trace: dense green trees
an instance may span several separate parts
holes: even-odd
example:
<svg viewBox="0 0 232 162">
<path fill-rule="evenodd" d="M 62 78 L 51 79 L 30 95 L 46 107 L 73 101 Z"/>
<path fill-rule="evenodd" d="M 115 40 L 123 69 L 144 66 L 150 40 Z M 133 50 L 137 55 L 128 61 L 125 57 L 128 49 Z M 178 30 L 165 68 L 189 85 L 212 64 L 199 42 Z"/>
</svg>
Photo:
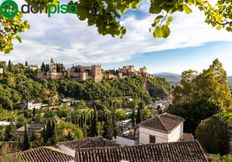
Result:
<svg viewBox="0 0 232 162">
<path fill-rule="evenodd" d="M 221 119 L 214 116 L 213 116 L 201 122 L 201 124 L 199 124 L 196 130 L 196 137 L 199 141 L 205 150 L 209 153 L 218 154 L 216 153 L 224 154 L 228 153 L 229 142 L 228 135 L 228 125 L 222 120 Z"/>
<path fill-rule="evenodd" d="M 232 109 L 231 108 L 231 92 L 229 86 L 227 82 L 227 77 L 226 73 L 218 59 L 215 59 L 209 68 L 198 74 L 196 71 L 190 70 L 186 71 L 182 73 L 182 79 L 180 85 L 176 86 L 173 93 L 174 98 L 173 103 L 169 108 L 168 112 L 178 115 L 186 119 L 184 126 L 185 131 L 195 133 L 196 138 L 199 140 L 205 150 L 209 153 L 218 153 L 223 154 L 227 153 L 228 149 L 228 125 L 231 121 L 231 116 L 228 110 Z"/>
<path fill-rule="evenodd" d="M 17 141 L 18 139 L 19 138 L 17 133 L 17 129 L 14 123 L 12 122 L 11 121 L 10 125 L 6 126 L 5 130 L 3 134 L 3 141 Z"/>
<path fill-rule="evenodd" d="M 82 100 L 81 104 L 78 104 L 77 108 L 82 108 L 86 107 L 83 100 L 107 100 L 110 98 L 126 98 L 130 97 L 137 98 L 144 98 L 147 104 L 153 99 L 165 97 L 170 91 L 170 85 L 164 80 L 159 78 L 149 79 L 141 77 L 118 79 L 104 80 L 100 83 L 97 83 L 91 80 L 81 82 L 70 80 L 53 81 L 49 80 L 35 80 L 36 71 L 31 70 L 30 68 L 20 64 L 13 65 L 10 60 L 7 65 L 5 62 L 0 62 L 0 67 L 4 68 L 4 74 L 0 78 L 0 103 L 2 107 L 11 110 L 16 108 L 17 104 L 32 100 L 36 102 L 41 102 L 50 104 L 55 100 L 64 97 L 70 97 Z M 119 104 L 121 104 L 117 102 L 117 109 Z"/>
<path fill-rule="evenodd" d="M 198 74 L 194 71 L 190 70 L 182 73 L 182 79 L 180 84 L 174 90 L 173 94 L 174 98 L 173 100 L 173 104 L 168 111 L 174 114 L 179 115 L 186 119 L 185 126 L 185 130 L 191 132 L 195 132 L 195 128 L 200 122 L 202 120 L 211 116 L 224 109 L 231 109 L 231 94 L 229 86 L 227 82 L 227 77 L 226 73 L 218 59 L 216 59 L 209 68 L 203 71 L 202 73 Z"/>
<path fill-rule="evenodd" d="M 182 73 L 182 77 L 181 84 L 175 88 L 174 93 L 174 98 L 173 103 L 176 105 L 186 103 L 196 102 L 202 100 L 209 100 L 214 103 L 224 108 L 230 108 L 231 104 L 231 95 L 230 88 L 227 81 L 227 75 L 221 64 L 217 58 L 210 67 L 202 72 L 203 73 L 198 74 L 194 71 L 190 70 Z"/>
<path fill-rule="evenodd" d="M 185 119 L 184 128 L 185 131 L 194 133 L 197 126 L 201 121 L 215 114 L 220 111 L 221 107 L 216 105 L 208 100 L 203 100 L 195 102 L 179 105 L 172 105 L 168 110 L 168 112 L 182 117 Z"/>
</svg>

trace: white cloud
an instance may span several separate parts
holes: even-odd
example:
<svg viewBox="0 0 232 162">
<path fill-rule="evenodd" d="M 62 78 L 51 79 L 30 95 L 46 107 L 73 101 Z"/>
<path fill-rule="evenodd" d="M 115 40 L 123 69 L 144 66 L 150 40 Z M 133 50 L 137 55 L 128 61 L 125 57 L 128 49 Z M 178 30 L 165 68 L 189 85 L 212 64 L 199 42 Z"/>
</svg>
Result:
<svg viewBox="0 0 232 162">
<path fill-rule="evenodd" d="M 149 31 L 150 26 L 155 16 L 153 15 L 146 16 L 142 19 L 138 19 L 132 15 L 122 20 L 122 24 L 127 27 L 127 33 L 123 39 L 115 38 L 109 36 L 102 36 L 97 33 L 97 29 L 94 27 L 88 27 L 86 22 L 81 22 L 73 15 L 54 15 L 49 19 L 46 15 L 34 14 L 26 15 L 25 17 L 31 24 L 31 30 L 23 34 L 23 43 L 21 44 L 15 43 L 15 50 L 9 55 L 1 54 L 0 58 L 5 60 L 10 59 L 15 62 L 23 62 L 28 59 L 30 63 L 39 64 L 43 61 L 47 61 L 52 57 L 57 61 L 69 65 L 75 63 L 86 63 L 97 64 L 119 62 L 127 60 L 137 55 L 148 52 L 196 46 L 202 45 L 209 42 L 218 41 L 232 41 L 232 34 L 225 31 L 217 31 L 204 23 L 204 16 L 196 10 L 190 15 L 186 15 L 181 13 L 175 14 L 175 20 L 171 26 L 172 32 L 170 37 L 166 39 L 154 39 L 152 35 Z M 140 5 L 140 9 L 145 13 L 148 9 L 148 1 L 145 3 Z"/>
</svg>

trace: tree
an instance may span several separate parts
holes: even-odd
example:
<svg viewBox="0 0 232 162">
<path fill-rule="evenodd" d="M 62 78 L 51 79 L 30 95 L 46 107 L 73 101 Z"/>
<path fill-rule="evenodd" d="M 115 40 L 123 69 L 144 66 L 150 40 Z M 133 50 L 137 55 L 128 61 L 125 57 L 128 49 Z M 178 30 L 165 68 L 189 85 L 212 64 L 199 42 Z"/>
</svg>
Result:
<svg viewBox="0 0 232 162">
<path fill-rule="evenodd" d="M 10 59 L 8 62 L 8 69 L 6 69 L 10 72 L 13 72 L 14 68 L 14 66 L 12 62 L 11 61 Z"/>
<path fill-rule="evenodd" d="M 133 108 L 132 111 L 131 118 L 133 128 L 135 125 L 135 108 Z"/>
<path fill-rule="evenodd" d="M 173 101 L 174 105 L 178 105 L 183 104 L 200 101 L 203 100 L 209 100 L 217 104 L 221 107 L 226 109 L 230 108 L 231 104 L 231 94 L 229 86 L 227 80 L 227 75 L 220 62 L 218 59 L 215 59 L 208 69 L 205 70 L 201 73 L 197 75 L 198 74 L 194 71 L 190 70 L 182 73 L 182 77 L 181 84 L 174 89 L 174 94 L 173 92 L 174 99 Z"/>
<path fill-rule="evenodd" d="M 3 137 L 4 142 L 5 141 L 17 141 L 18 139 L 17 129 L 13 122 L 11 120 L 10 125 L 6 126 Z"/>
<path fill-rule="evenodd" d="M 45 65 L 43 61 L 41 65 L 41 69 L 44 73 L 45 71 L 46 66 Z"/>
<path fill-rule="evenodd" d="M 217 105 L 209 100 L 200 100 L 202 101 L 191 102 L 193 103 L 188 103 L 180 105 L 173 105 L 167 110 L 169 113 L 177 115 L 182 117 L 185 119 L 184 128 L 185 132 L 189 132 L 194 133 L 197 126 L 201 121 L 205 119 L 210 117 L 210 116 L 214 115 L 220 111 L 221 107 Z"/>
<path fill-rule="evenodd" d="M 28 135 L 27 130 L 27 124 L 25 124 L 24 129 L 24 137 L 22 149 L 24 150 L 28 150 L 30 147 Z"/>
<path fill-rule="evenodd" d="M 209 153 L 216 154 L 220 153 L 221 154 L 226 154 L 228 151 L 229 142 L 228 135 L 228 128 L 227 123 L 226 123 L 220 119 L 216 118 L 218 117 L 213 116 L 205 120 L 200 124 L 198 126 L 196 130 L 196 137 L 199 141 L 205 150 Z"/>
<path fill-rule="evenodd" d="M 27 61 L 25 61 L 25 66 L 28 66 L 29 65 Z"/>
<path fill-rule="evenodd" d="M 103 129 L 103 137 L 108 139 L 112 139 L 113 135 L 112 121 L 110 116 L 108 113 L 105 117 L 105 121 Z"/>
<path fill-rule="evenodd" d="M 142 119 L 142 115 L 141 110 L 142 109 L 141 105 L 140 105 L 137 110 L 136 119 L 136 124 L 137 124 L 141 123 Z"/>
<path fill-rule="evenodd" d="M 125 120 L 126 118 L 126 111 L 123 109 L 117 109 L 116 114 L 118 120 Z"/>
<path fill-rule="evenodd" d="M 144 108 L 142 111 L 142 116 L 143 120 L 145 120 L 151 117 L 152 115 L 151 111 L 147 108 Z"/>
<path fill-rule="evenodd" d="M 232 16 L 231 12 L 227 12 L 232 10 L 232 5 L 231 1 L 225 0 L 218 0 L 215 6 L 211 5 L 209 0 L 200 1 L 188 0 L 176 1 L 162 0 L 154 0 L 156 1 L 151 1 L 149 9 L 150 14 L 154 14 L 155 16 L 154 20 L 151 24 L 150 32 L 152 32 L 155 38 L 167 38 L 170 34 L 170 30 L 169 26 L 173 20 L 173 15 L 179 12 L 183 12 L 189 15 L 192 11 L 191 7 L 194 6 L 204 13 L 206 18 L 205 21 L 206 23 L 211 25 L 219 30 L 223 28 L 230 32 L 232 31 Z M 109 34 L 113 36 L 113 37 L 118 36 L 123 37 L 126 33 L 126 28 L 120 24 L 121 18 L 129 9 L 137 10 L 139 5 L 140 0 L 117 0 L 113 1 L 95 0 L 87 1 L 89 0 L 81 0 L 73 3 L 72 1 L 68 4 L 72 4 L 78 6 L 77 16 L 79 20 L 83 21 L 87 21 L 89 26 L 96 26 L 99 34 L 105 35 Z M 22 13 L 19 12 L 17 16 L 12 19 L 4 18 L 2 14 L 0 18 L 0 23 L 4 30 L 3 29 L 0 33 L 1 40 L 0 45 L 0 51 L 8 53 L 13 49 L 13 45 L 12 41 L 16 39 L 20 42 L 22 41 L 18 34 L 23 32 L 30 27 L 27 21 L 22 21 Z M 49 2 L 52 3 L 57 4 L 58 2 L 54 0 L 52 1 L 45 0 L 43 1 L 32 0 L 26 2 L 33 4 L 37 3 L 43 5 Z"/>
<path fill-rule="evenodd" d="M 90 132 L 90 136 L 93 137 L 98 135 L 97 126 L 97 115 L 96 108 L 94 108 L 93 116 L 91 120 Z"/>
</svg>

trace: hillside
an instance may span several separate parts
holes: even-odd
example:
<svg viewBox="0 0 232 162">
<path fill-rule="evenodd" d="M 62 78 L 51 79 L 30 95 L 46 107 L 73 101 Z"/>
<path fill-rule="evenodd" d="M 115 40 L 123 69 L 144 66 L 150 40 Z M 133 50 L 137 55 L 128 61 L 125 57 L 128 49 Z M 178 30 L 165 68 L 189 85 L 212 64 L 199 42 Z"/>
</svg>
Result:
<svg viewBox="0 0 232 162">
<path fill-rule="evenodd" d="M 56 104 L 61 98 L 66 97 L 71 97 L 80 100 L 82 99 L 87 100 L 107 100 L 111 98 L 130 96 L 134 98 L 141 98 L 148 99 L 163 98 L 170 92 L 171 88 L 169 84 L 166 80 L 160 78 L 156 78 L 150 79 L 142 77 L 138 77 L 119 79 L 114 79 L 104 80 L 99 83 L 97 83 L 92 80 L 83 81 L 81 82 L 68 79 L 56 81 L 48 80 L 37 80 L 35 77 L 36 71 L 33 70 L 20 64 L 14 65 L 11 62 L 8 66 L 5 62 L 0 62 L 0 67 L 4 68 L 4 74 L 0 75 L 0 102 L 2 107 L 9 109 L 14 109 L 17 104 L 32 100 L 36 102 L 40 102 L 50 104 Z"/>
</svg>

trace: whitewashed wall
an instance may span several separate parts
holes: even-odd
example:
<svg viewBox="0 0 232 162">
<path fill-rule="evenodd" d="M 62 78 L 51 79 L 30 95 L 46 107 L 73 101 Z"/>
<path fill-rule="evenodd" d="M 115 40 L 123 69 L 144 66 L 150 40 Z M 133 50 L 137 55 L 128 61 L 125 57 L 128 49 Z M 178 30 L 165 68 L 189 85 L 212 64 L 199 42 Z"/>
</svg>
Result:
<svg viewBox="0 0 232 162">
<path fill-rule="evenodd" d="M 180 124 L 175 128 L 168 134 L 168 142 L 176 142 L 183 138 L 183 123 Z"/>
<path fill-rule="evenodd" d="M 116 142 L 116 143 L 120 145 L 121 146 L 131 146 L 138 145 L 139 141 L 138 143 L 138 140 L 133 140 L 126 138 L 118 136 L 117 135 Z"/>
<path fill-rule="evenodd" d="M 156 137 L 156 143 L 174 142 L 176 142 L 183 138 L 183 123 L 180 123 L 177 127 L 172 130 L 169 134 L 164 132 L 158 131 L 153 130 L 141 127 L 139 127 L 139 144 L 149 144 L 150 142 L 150 135 Z"/>
<path fill-rule="evenodd" d="M 161 143 L 168 142 L 168 134 L 166 133 L 161 132 L 145 128 L 141 127 L 139 127 L 139 144 L 149 144 L 150 142 L 150 135 L 155 136 L 156 138 L 156 143 Z"/>
</svg>

